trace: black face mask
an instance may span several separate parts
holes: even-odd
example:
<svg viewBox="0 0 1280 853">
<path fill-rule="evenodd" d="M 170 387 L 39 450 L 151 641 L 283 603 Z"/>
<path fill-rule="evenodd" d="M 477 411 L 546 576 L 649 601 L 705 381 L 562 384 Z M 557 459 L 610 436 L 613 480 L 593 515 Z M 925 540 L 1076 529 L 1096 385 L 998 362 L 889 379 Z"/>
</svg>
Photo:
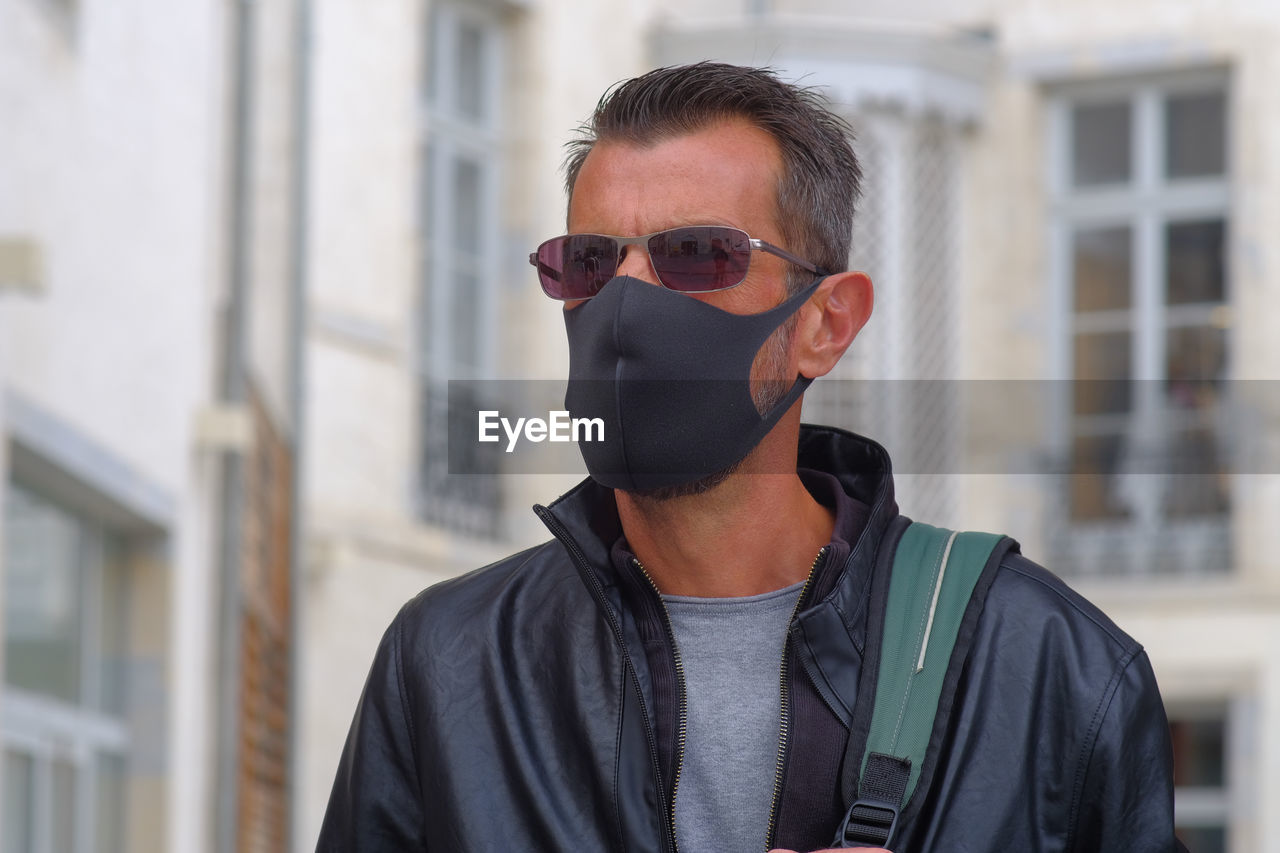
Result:
<svg viewBox="0 0 1280 853">
<path fill-rule="evenodd" d="M 604 439 L 578 442 L 590 476 L 605 486 L 634 492 L 687 484 L 733 467 L 750 453 L 802 394 L 813 380 L 799 376 L 787 393 L 762 416 L 751 397 L 750 370 L 761 345 L 816 291 L 821 279 L 768 311 L 752 315 L 735 315 L 684 294 L 629 277 L 616 277 L 585 303 L 564 312 L 570 355 L 569 383 L 564 404 L 574 418 L 600 418 L 604 423 Z"/>
</svg>

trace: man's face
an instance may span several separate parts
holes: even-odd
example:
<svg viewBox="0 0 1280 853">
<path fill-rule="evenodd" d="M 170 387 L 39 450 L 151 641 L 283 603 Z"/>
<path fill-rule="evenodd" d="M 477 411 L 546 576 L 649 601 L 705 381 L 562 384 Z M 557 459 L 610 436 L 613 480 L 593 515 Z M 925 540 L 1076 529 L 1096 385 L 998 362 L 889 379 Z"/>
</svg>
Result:
<svg viewBox="0 0 1280 853">
<path fill-rule="evenodd" d="M 569 232 L 636 236 L 687 225 L 725 225 L 739 228 L 751 236 L 787 248 L 777 226 L 776 189 L 782 166 L 778 144 L 765 132 L 742 120 L 727 120 L 694 132 L 648 145 L 601 142 L 594 147 L 584 161 L 569 205 Z M 752 314 L 771 309 L 786 298 L 787 263 L 772 254 L 753 252 L 746 281 L 725 291 L 687 295 L 733 313 Z M 763 414 L 788 391 L 797 374 L 788 343 L 793 326 L 789 321 L 762 346 L 751 370 L 752 391 L 757 407 Z M 646 253 L 638 246 L 628 246 L 616 273 L 660 285 Z"/>
<path fill-rule="evenodd" d="M 687 225 L 724 225 L 739 228 L 752 237 L 785 246 L 776 224 L 776 188 L 782 162 L 777 145 L 767 133 L 742 121 L 728 120 L 698 131 L 645 146 L 608 142 L 598 143 L 585 158 L 570 201 L 568 226 L 571 233 L 595 233 L 619 236 L 636 236 Z M 771 254 L 754 252 L 746 281 L 729 290 L 689 295 L 727 311 L 742 314 L 758 313 L 777 305 L 785 296 L 787 263 Z M 658 285 L 657 277 L 642 247 L 629 246 L 616 272 Z"/>
<path fill-rule="evenodd" d="M 690 225 L 722 225 L 738 228 L 752 237 L 785 247 L 777 225 L 776 190 L 782 166 L 778 145 L 767 133 L 742 121 L 725 121 L 698 131 L 652 144 L 598 143 L 586 157 L 578 176 L 569 208 L 569 231 L 629 237 Z M 746 280 L 729 290 L 685 295 L 734 314 L 756 314 L 772 308 L 787 298 L 787 263 L 765 252 L 753 252 Z M 791 387 L 799 371 L 789 344 L 794 325 L 788 321 L 768 339 L 757 354 L 751 370 L 752 395 L 758 410 L 764 415 Z M 660 286 L 647 254 L 641 247 L 628 246 L 616 272 Z M 655 490 L 646 496 L 661 499 L 699 494 L 715 487 L 731 474 L 736 466 L 683 486 Z M 579 303 L 566 302 L 565 310 L 574 310 Z"/>
</svg>

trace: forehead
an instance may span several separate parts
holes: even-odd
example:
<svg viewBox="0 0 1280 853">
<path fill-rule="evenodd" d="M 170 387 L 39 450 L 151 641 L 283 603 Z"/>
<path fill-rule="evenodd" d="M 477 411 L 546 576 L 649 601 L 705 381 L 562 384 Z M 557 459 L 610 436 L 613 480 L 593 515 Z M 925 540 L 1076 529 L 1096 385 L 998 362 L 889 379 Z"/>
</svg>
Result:
<svg viewBox="0 0 1280 853">
<path fill-rule="evenodd" d="M 632 236 L 690 224 L 729 224 L 765 239 L 776 238 L 776 190 L 781 169 L 781 155 L 777 142 L 766 132 L 742 120 L 726 120 L 695 131 L 643 144 L 620 141 L 603 141 L 595 145 L 583 162 L 569 206 L 569 230 Z"/>
</svg>

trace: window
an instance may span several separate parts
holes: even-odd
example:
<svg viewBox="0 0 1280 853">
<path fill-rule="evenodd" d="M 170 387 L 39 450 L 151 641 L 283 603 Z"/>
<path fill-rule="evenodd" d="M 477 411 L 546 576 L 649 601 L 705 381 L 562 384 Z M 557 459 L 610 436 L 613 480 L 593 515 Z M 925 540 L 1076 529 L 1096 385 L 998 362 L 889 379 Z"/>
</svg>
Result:
<svg viewBox="0 0 1280 853">
<path fill-rule="evenodd" d="M 1055 443 L 1068 471 L 1062 504 L 1053 509 L 1062 564 L 1081 572 L 1172 573 L 1212 571 L 1228 565 L 1227 516 L 1231 507 L 1221 425 L 1229 366 L 1229 295 L 1228 95 L 1222 75 L 1104 84 L 1065 93 L 1051 100 L 1053 264 L 1063 324 L 1060 374 L 1073 380 L 1063 405 Z"/>
<path fill-rule="evenodd" d="M 1230 816 L 1230 798 L 1229 735 L 1228 716 L 1223 707 L 1187 708 L 1170 714 L 1170 726 L 1174 755 L 1175 779 L 1175 822 L 1178 836 L 1189 849 L 1201 853 L 1224 853 L 1228 848 Z"/>
<path fill-rule="evenodd" d="M 494 477 L 450 474 L 448 438 L 451 414 L 467 407 L 449 406 L 449 381 L 493 378 L 496 358 L 496 285 L 499 273 L 498 169 L 501 157 L 501 29 L 497 14 L 480 6 L 448 2 L 433 4 L 428 27 L 428 47 L 424 87 L 425 125 L 419 217 L 423 248 L 418 331 L 418 371 L 421 378 L 421 467 L 418 505 L 425 520 L 473 533 L 493 533 L 499 492 Z M 467 393 L 458 382 L 453 393 Z M 455 459 L 455 468 L 461 468 L 466 460 Z M 467 469 L 469 474 L 497 473 Z"/>
<path fill-rule="evenodd" d="M 5 495 L 4 614 L 5 677 L 3 731 L 4 768 L 3 849 L 15 853 L 72 850 L 105 853 L 124 850 L 126 779 L 130 741 L 126 718 L 128 579 L 122 561 L 123 543 L 104 528 L 20 485 L 11 483 Z"/>
</svg>

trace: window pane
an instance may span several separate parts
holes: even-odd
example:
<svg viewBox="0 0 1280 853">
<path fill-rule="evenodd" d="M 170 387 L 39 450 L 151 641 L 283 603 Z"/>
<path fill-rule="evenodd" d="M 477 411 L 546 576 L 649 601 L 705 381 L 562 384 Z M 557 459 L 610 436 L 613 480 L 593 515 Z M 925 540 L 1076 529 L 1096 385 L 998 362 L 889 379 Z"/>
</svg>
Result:
<svg viewBox="0 0 1280 853">
<path fill-rule="evenodd" d="M 463 23 L 459 26 L 455 48 L 456 66 L 456 102 L 458 110 L 461 114 L 478 122 L 486 116 L 485 91 L 486 86 L 483 43 L 484 33 L 480 26 L 472 23 Z"/>
<path fill-rule="evenodd" d="M 461 447 L 450 447 L 449 434 L 467 434 L 474 429 L 474 417 L 465 423 L 460 422 L 469 413 L 487 405 L 476 404 L 475 386 L 462 383 L 450 383 L 446 389 L 445 383 L 425 383 L 422 390 L 423 417 L 422 442 L 423 447 L 420 512 L 429 522 L 486 536 L 495 535 L 500 499 L 493 454 L 475 454 L 475 442 L 465 442 Z M 485 476 L 453 476 L 459 472 Z"/>
<path fill-rule="evenodd" d="M 425 77 L 424 88 L 428 103 L 439 106 L 441 94 L 439 80 L 441 75 L 440 70 L 441 64 L 438 34 L 440 30 L 442 16 L 439 10 L 439 4 L 431 3 L 428 15 L 427 31 L 428 35 L 426 41 L 429 52 L 424 68 Z"/>
<path fill-rule="evenodd" d="M 1073 234 L 1073 269 L 1074 309 L 1078 312 L 1125 309 L 1131 305 L 1131 267 L 1132 247 L 1131 230 L 1128 226 L 1102 228 L 1080 229 Z"/>
<path fill-rule="evenodd" d="M 479 367 L 479 356 L 481 331 L 477 328 L 479 316 L 479 290 L 480 284 L 478 276 L 466 271 L 456 271 L 454 278 L 454 287 L 451 297 L 453 307 L 452 316 L 453 323 L 449 332 L 452 339 L 452 355 L 454 364 L 466 368 Z"/>
<path fill-rule="evenodd" d="M 1166 395 L 1171 404 L 1180 409 L 1206 409 L 1213 405 L 1217 396 L 1217 388 L 1225 372 L 1226 331 L 1219 327 L 1188 327 L 1169 329 L 1166 340 Z"/>
<path fill-rule="evenodd" d="M 429 241 L 435 236 L 435 223 L 433 202 L 435 189 L 433 181 L 436 152 L 436 146 L 429 141 L 421 148 L 421 176 L 417 204 L 418 224 L 423 238 Z"/>
<path fill-rule="evenodd" d="M 453 195 L 452 214 L 454 218 L 454 246 L 461 251 L 471 254 L 477 254 L 480 248 L 482 191 L 481 169 L 479 164 L 471 160 L 459 159 L 454 162 L 453 171 Z"/>
<path fill-rule="evenodd" d="M 1227 853 L 1226 829 L 1222 827 L 1176 827 L 1177 836 L 1189 850 L 1195 853 Z"/>
<path fill-rule="evenodd" d="M 1213 425 L 1214 416 L 1220 409 L 1221 382 L 1225 369 L 1226 330 L 1210 327 L 1193 327 L 1171 329 L 1167 336 L 1165 402 L 1169 414 L 1190 415 L 1198 426 L 1176 431 L 1169 437 L 1170 471 L 1174 476 L 1165 492 L 1164 509 L 1169 516 L 1178 517 L 1225 514 L 1229 508 L 1229 479 L 1226 462 L 1229 450 Z"/>
<path fill-rule="evenodd" d="M 1222 92 L 1173 96 L 1166 101 L 1165 121 L 1166 171 L 1169 178 L 1211 176 L 1222 175 L 1225 170 L 1225 97 Z"/>
<path fill-rule="evenodd" d="M 1195 303 L 1220 302 L 1224 300 L 1226 275 L 1225 260 L 1226 226 L 1222 219 L 1168 223 L 1165 233 L 1167 301 L 1172 305 Z"/>
<path fill-rule="evenodd" d="M 85 553 L 84 530 L 74 517 L 11 482 L 5 503 L 5 680 L 12 685 L 73 702 L 80 700 L 82 604 L 80 598 L 84 568 L 82 564 Z"/>
<path fill-rule="evenodd" d="M 1078 520 L 1126 519 L 1130 513 L 1123 486 L 1125 479 L 1119 472 L 1124 444 L 1123 437 L 1118 435 L 1101 436 L 1078 436 L 1073 439 L 1070 484 L 1070 510 L 1072 518 Z"/>
<path fill-rule="evenodd" d="M 417 353 L 419 360 L 419 369 L 427 369 L 433 354 L 432 347 L 438 318 L 435 300 L 442 285 L 438 275 L 439 261 L 446 247 L 441 243 L 437 230 L 445 224 L 435 211 L 441 202 L 435 196 L 445 190 L 436 184 L 436 169 L 437 159 L 443 156 L 440 146 L 431 141 L 424 148 L 419 210 L 423 237 L 423 252 L 420 258 L 420 290 L 418 296 L 418 330 Z"/>
<path fill-rule="evenodd" d="M 1170 469 L 1173 476 L 1169 477 L 1163 494 L 1162 506 L 1165 514 L 1172 518 L 1224 515 L 1230 509 L 1229 488 L 1230 478 L 1224 461 L 1226 454 L 1221 442 L 1212 430 L 1198 429 L 1178 432 L 1170 437 Z"/>
<path fill-rule="evenodd" d="M 1224 787 L 1226 782 L 1225 763 L 1225 720 L 1219 717 L 1201 718 L 1192 717 L 1184 719 L 1173 718 L 1169 723 L 1174 756 L 1174 787 Z"/>
<path fill-rule="evenodd" d="M 64 760 L 55 760 L 52 764 L 52 811 L 56 816 L 52 823 L 51 829 L 53 853 L 75 853 L 75 817 L 78 813 L 76 791 L 76 771 L 72 764 Z"/>
<path fill-rule="evenodd" d="M 129 646 L 129 612 L 130 580 L 126 551 L 118 538 L 107 536 L 104 540 L 103 559 L 100 568 L 102 576 L 98 641 L 92 646 L 97 659 L 90 664 L 98 667 L 99 696 L 92 697 L 93 706 L 104 712 L 119 716 L 124 716 L 130 687 Z"/>
<path fill-rule="evenodd" d="M 1131 332 L 1124 331 L 1104 333 L 1081 333 L 1074 336 L 1073 385 L 1074 411 L 1076 415 L 1119 414 L 1129 412 L 1131 405 Z"/>
<path fill-rule="evenodd" d="M 1222 711 L 1205 714 L 1173 715 L 1169 721 L 1174 761 L 1175 798 L 1185 789 L 1216 789 L 1225 794 L 1227 785 L 1226 751 L 1227 733 L 1226 720 Z M 1200 812 L 1194 815 L 1186 814 L 1184 823 L 1177 827 L 1177 835 L 1189 849 L 1198 853 L 1223 853 L 1227 850 L 1226 815 Z"/>
<path fill-rule="evenodd" d="M 7 853 L 31 853 L 34 849 L 33 831 L 34 827 L 34 761 L 30 756 L 7 749 L 4 754 L 4 795 L 2 832 L 3 850 Z"/>
<path fill-rule="evenodd" d="M 1071 122 L 1072 166 L 1072 183 L 1076 186 L 1090 186 L 1102 184 L 1128 182 L 1131 172 L 1131 110 L 1128 101 L 1101 104 L 1077 105 L 1072 110 Z"/>
<path fill-rule="evenodd" d="M 124 832 L 126 816 L 126 799 L 125 761 L 119 756 L 102 754 L 98 758 L 96 788 L 96 844 L 95 853 L 124 853 Z"/>
</svg>

